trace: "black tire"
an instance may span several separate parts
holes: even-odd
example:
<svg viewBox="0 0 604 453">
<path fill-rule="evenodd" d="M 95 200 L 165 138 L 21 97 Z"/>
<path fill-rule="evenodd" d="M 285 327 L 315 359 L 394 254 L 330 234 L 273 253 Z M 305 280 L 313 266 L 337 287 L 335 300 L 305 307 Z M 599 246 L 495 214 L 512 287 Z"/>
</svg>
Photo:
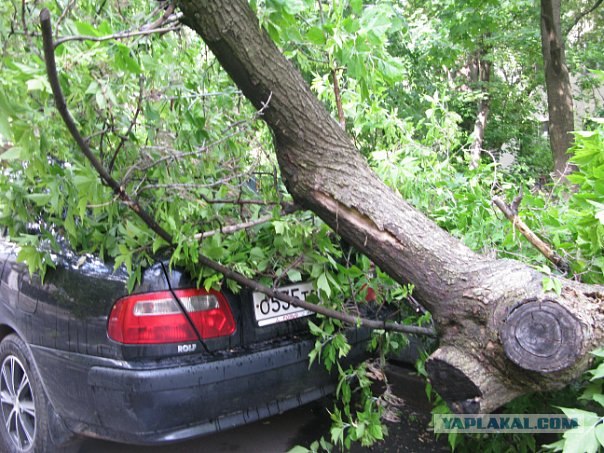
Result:
<svg viewBox="0 0 604 453">
<path fill-rule="evenodd" d="M 79 440 L 65 428 L 49 402 L 41 382 L 40 377 L 34 364 L 28 346 L 16 335 L 12 334 L 5 337 L 0 343 L 0 446 L 2 452 L 13 453 L 57 453 L 76 452 L 79 448 Z"/>
</svg>

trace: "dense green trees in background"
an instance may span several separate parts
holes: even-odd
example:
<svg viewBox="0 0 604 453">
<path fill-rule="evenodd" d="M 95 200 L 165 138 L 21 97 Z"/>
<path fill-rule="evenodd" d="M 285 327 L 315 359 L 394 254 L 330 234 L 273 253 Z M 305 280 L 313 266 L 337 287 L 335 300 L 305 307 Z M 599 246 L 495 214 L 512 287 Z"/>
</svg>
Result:
<svg viewBox="0 0 604 453">
<path fill-rule="evenodd" d="M 59 235 L 66 237 L 75 249 L 108 257 L 131 272 L 131 286 L 140 278 L 140 270 L 167 246 L 106 188 L 75 146 L 54 108 L 43 60 L 38 15 L 43 5 L 51 8 L 57 38 L 80 37 L 58 42 L 56 53 L 64 95 L 84 136 L 114 177 L 169 231 L 177 245 L 171 256 L 172 263 L 188 267 L 205 287 L 220 284 L 221 276 L 198 263 L 199 252 L 267 285 L 286 280 L 314 279 L 325 305 L 349 311 L 368 283 L 377 288 L 381 303 L 396 305 L 404 323 L 429 323 L 429 315 L 408 306 L 409 287 L 401 287 L 379 269 L 373 279 L 371 262 L 365 258 L 354 259 L 323 223 L 307 211 L 290 212 L 290 197 L 281 182 L 270 133 L 200 39 L 179 23 L 180 13 L 164 3 L 144 1 L 64 1 L 46 2 L 11 0 L 0 3 L 0 222 L 21 245 L 20 257 L 35 271 L 52 265 L 52 250 Z M 559 272 L 512 229 L 490 202 L 495 195 L 510 199 L 523 189 L 520 216 L 570 263 L 569 277 L 589 283 L 604 283 L 604 138 L 602 86 L 604 82 L 604 10 L 599 1 L 568 0 L 562 3 L 557 26 L 556 0 L 459 1 L 259 0 L 250 2 L 264 28 L 347 132 L 382 180 L 469 247 L 490 256 L 518 258 L 549 275 L 542 283 L 552 293 L 560 292 Z M 365 366 L 342 370 L 331 443 L 371 443 L 384 437 L 379 417 L 388 398 L 372 396 Z M 311 328 L 318 338 L 314 358 L 333 368 L 346 347 L 339 321 L 325 319 Z M 568 109 L 559 120 L 551 109 L 562 104 L 548 96 L 548 86 L 561 82 L 571 84 L 574 126 L 569 127 Z M 572 395 L 512 402 L 526 411 L 571 404 Z M 385 351 L 405 343 L 404 337 L 378 331 L 374 343 Z M 552 172 L 566 169 L 568 136 L 573 147 L 571 185 L 552 178 Z M 582 442 L 593 451 L 599 439 L 594 430 L 584 438 L 567 437 L 568 452 Z M 603 390 L 597 372 L 582 401 L 598 402 Z M 551 144 L 543 129 L 562 130 L 566 145 Z M 27 224 L 33 220 L 42 224 L 42 236 L 28 234 Z M 544 43 L 549 16 L 556 30 L 547 48 Z M 524 436 L 514 446 L 534 448 L 534 439 Z M 361 388 L 361 402 L 351 403 L 351 392 L 355 385 Z M 547 70 L 553 66 L 568 67 L 568 81 L 563 73 Z M 565 55 L 565 62 L 553 63 L 546 57 Z M 552 42 L 565 51 L 552 51 Z M 568 129 L 583 130 L 567 136 Z"/>
</svg>

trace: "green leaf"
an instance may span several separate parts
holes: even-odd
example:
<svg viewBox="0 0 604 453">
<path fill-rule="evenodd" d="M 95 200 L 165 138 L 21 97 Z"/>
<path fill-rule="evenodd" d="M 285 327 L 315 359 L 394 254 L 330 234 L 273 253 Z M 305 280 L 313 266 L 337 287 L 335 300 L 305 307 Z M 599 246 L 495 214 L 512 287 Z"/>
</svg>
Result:
<svg viewBox="0 0 604 453">
<path fill-rule="evenodd" d="M 253 247 L 250 251 L 250 257 L 251 257 L 257 260 L 261 260 L 265 258 L 265 254 L 263 250 L 259 247 Z"/>
<path fill-rule="evenodd" d="M 341 443 L 343 438 L 344 431 L 343 427 L 337 426 L 333 426 L 330 430 L 330 434 L 332 442 L 336 444 Z"/>
<path fill-rule="evenodd" d="M 289 453 L 311 453 L 311 450 L 299 445 L 297 445 L 286 452 Z"/>
<path fill-rule="evenodd" d="M 592 395 L 592 400 L 595 401 L 599 404 L 604 407 L 604 395 L 600 393 Z"/>
<path fill-rule="evenodd" d="M 545 292 L 550 291 L 552 291 L 559 295 L 561 294 L 562 287 L 562 283 L 558 278 L 552 277 L 553 278 L 547 277 L 543 277 L 542 281 L 542 285 L 543 289 Z"/>
<path fill-rule="evenodd" d="M 317 288 L 325 293 L 326 297 L 330 298 L 331 294 L 331 288 L 328 282 L 328 281 L 327 277 L 325 273 L 322 273 L 317 280 Z"/>
<path fill-rule="evenodd" d="M 566 416 L 570 418 L 576 418 L 582 421 L 582 426 L 588 426 L 596 423 L 599 418 L 597 414 L 593 412 L 583 410 L 574 408 L 558 407 Z"/>
<path fill-rule="evenodd" d="M 131 50 L 126 46 L 122 44 L 117 44 L 117 51 L 115 55 L 115 61 L 118 68 L 132 73 L 137 75 L 142 73 L 142 69 L 138 63 L 131 55 Z"/>
<path fill-rule="evenodd" d="M 49 83 L 46 77 L 41 76 L 34 78 L 27 81 L 26 85 L 29 92 L 34 91 L 51 92 L 51 88 Z"/>
<path fill-rule="evenodd" d="M 277 235 L 281 235 L 285 232 L 286 228 L 286 226 L 285 222 L 281 221 L 273 221 L 273 226 Z"/>
<path fill-rule="evenodd" d="M 74 24 L 79 34 L 83 35 L 92 36 L 97 37 L 95 36 L 100 36 L 99 32 L 89 23 L 80 21 L 76 21 Z"/>
<path fill-rule="evenodd" d="M 351 7 L 353 12 L 358 15 L 359 14 L 362 12 L 363 4 L 363 0 L 352 0 L 350 1 L 350 5 Z"/>
<path fill-rule="evenodd" d="M 592 374 L 591 381 L 604 378 L 604 363 L 602 363 L 595 369 L 588 371 Z"/>
<path fill-rule="evenodd" d="M 12 134 L 9 121 L 8 116 L 5 112 L 0 111 L 0 135 L 9 140 L 12 138 Z"/>
<path fill-rule="evenodd" d="M 47 204 L 50 200 L 52 196 L 51 194 L 43 193 L 35 193 L 33 194 L 27 194 L 26 198 L 31 200 L 38 206 L 43 206 Z"/>
<path fill-rule="evenodd" d="M 595 427 L 595 431 L 596 439 L 597 439 L 600 446 L 604 446 L 604 424 L 601 423 Z"/>
<path fill-rule="evenodd" d="M 312 27 L 307 31 L 306 35 L 306 39 L 310 42 L 316 45 L 322 45 L 326 42 L 324 33 L 320 28 L 316 27 Z"/>
<path fill-rule="evenodd" d="M 22 155 L 22 148 L 17 146 L 14 146 L 0 154 L 0 161 L 4 160 L 5 161 L 20 160 Z"/>
<path fill-rule="evenodd" d="M 291 269 L 287 271 L 287 273 L 288 279 L 292 282 L 298 282 L 302 280 L 302 277 L 301 272 L 295 269 Z"/>
<path fill-rule="evenodd" d="M 312 321 L 308 321 L 308 325 L 310 330 L 312 334 L 316 336 L 320 336 L 324 334 L 323 330 Z"/>
<path fill-rule="evenodd" d="M 565 440 L 563 453 L 596 453 L 599 448 L 599 444 L 594 428 L 582 430 L 576 429 L 567 431 L 563 436 Z"/>
</svg>

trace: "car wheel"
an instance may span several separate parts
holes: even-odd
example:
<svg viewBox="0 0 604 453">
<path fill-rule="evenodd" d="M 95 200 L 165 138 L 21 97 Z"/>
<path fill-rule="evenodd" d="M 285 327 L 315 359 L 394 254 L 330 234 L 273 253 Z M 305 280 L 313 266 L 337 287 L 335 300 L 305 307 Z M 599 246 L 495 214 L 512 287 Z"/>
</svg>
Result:
<svg viewBox="0 0 604 453">
<path fill-rule="evenodd" d="M 0 343 L 0 429 L 1 451 L 13 453 L 42 453 L 76 451 L 78 447 L 77 442 L 72 441 L 73 434 L 66 435 L 66 428 L 60 427 L 63 432 L 58 433 L 56 428 L 51 431 L 51 425 L 50 421 L 57 418 L 48 400 L 26 344 L 16 335 L 12 334 L 5 337 Z M 61 439 L 61 444 L 55 441 Z"/>
</svg>

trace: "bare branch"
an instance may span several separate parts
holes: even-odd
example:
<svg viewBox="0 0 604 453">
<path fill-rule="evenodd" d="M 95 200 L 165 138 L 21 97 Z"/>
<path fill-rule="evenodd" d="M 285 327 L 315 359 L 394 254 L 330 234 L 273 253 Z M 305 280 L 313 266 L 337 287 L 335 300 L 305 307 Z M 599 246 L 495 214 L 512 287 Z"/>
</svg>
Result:
<svg viewBox="0 0 604 453">
<path fill-rule="evenodd" d="M 31 37 L 32 36 L 28 29 L 26 17 L 29 15 L 27 9 L 26 4 L 26 0 L 21 0 L 21 22 L 23 30 L 23 35 L 25 36 L 29 46 L 29 49 L 37 53 L 37 49 L 32 40 Z"/>
<path fill-rule="evenodd" d="M 156 29 L 166 24 L 167 21 L 174 11 L 175 7 L 175 3 L 170 3 L 167 7 L 163 15 L 155 21 L 149 24 L 144 25 L 139 29 L 144 30 L 151 30 Z"/>
<path fill-rule="evenodd" d="M 257 199 L 210 199 L 206 197 L 203 197 L 204 201 L 211 204 L 226 204 L 249 205 L 257 205 L 270 206 L 279 204 L 278 202 L 274 202 Z"/>
<path fill-rule="evenodd" d="M 254 171 L 251 167 L 249 170 L 243 173 L 232 175 L 206 184 L 196 183 L 153 183 L 143 186 L 138 190 L 141 192 L 149 190 L 164 189 L 176 189 L 180 188 L 195 189 L 210 188 L 224 185 L 233 180 L 250 175 Z M 202 194 L 196 194 L 207 202 L 210 203 L 218 203 L 221 201 L 215 201 L 206 197 Z"/>
<path fill-rule="evenodd" d="M 55 39 L 59 38 L 58 37 L 58 34 L 60 27 L 61 22 L 65 19 L 71 9 L 72 9 L 76 2 L 76 0 L 69 0 L 68 4 L 66 6 L 63 10 L 60 16 L 57 20 L 55 27 Z"/>
<path fill-rule="evenodd" d="M 139 80 L 139 94 L 137 100 L 136 110 L 128 128 L 125 134 L 121 137 L 120 142 L 116 148 L 113 155 L 108 167 L 109 174 L 113 169 L 116 159 L 120 151 L 127 140 L 135 125 L 137 121 L 139 115 L 142 109 L 142 104 L 144 89 L 144 78 L 142 75 Z"/>
<path fill-rule="evenodd" d="M 266 223 L 273 219 L 273 214 L 261 217 L 258 219 L 250 221 L 232 225 L 225 226 L 215 230 L 212 230 L 201 233 L 195 234 L 194 238 L 198 240 L 202 239 L 218 234 L 230 234 L 256 226 L 262 224 Z"/>
<path fill-rule="evenodd" d="M 537 236 L 518 216 L 518 207 L 522 198 L 521 192 L 514 200 L 511 206 L 498 197 L 493 198 L 493 202 L 513 225 L 539 252 L 555 265 L 563 272 L 568 272 L 569 268 L 569 264 L 560 256 L 546 243 Z"/>
<path fill-rule="evenodd" d="M 573 21 L 573 22 L 568 28 L 565 32 L 565 35 L 568 35 L 577 24 L 586 16 L 592 12 L 600 6 L 604 1 L 604 0 L 596 0 L 596 2 L 590 8 L 585 10 L 577 15 Z"/>
<path fill-rule="evenodd" d="M 66 42 L 73 41 L 88 41 L 99 42 L 111 40 L 120 40 L 140 36 L 144 36 L 157 33 L 161 34 L 181 30 L 181 25 L 163 28 L 157 28 L 146 30 L 141 30 L 118 33 L 99 37 L 82 35 L 69 36 L 58 39 L 54 44 L 55 49 Z"/>
<path fill-rule="evenodd" d="M 216 92 L 198 93 L 195 93 L 180 95 L 167 96 L 162 94 L 160 97 L 170 101 L 182 99 L 190 99 L 205 98 L 221 96 L 241 96 L 242 94 L 240 90 L 236 90 L 232 91 Z"/>
<path fill-rule="evenodd" d="M 341 93 L 339 84 L 338 75 L 338 68 L 332 69 L 333 87 L 338 116 L 338 121 L 341 127 L 345 130 L 346 124 L 345 117 L 342 105 Z"/>
<path fill-rule="evenodd" d="M 54 50 L 53 36 L 49 10 L 45 8 L 41 11 L 40 16 L 44 47 L 44 51 L 47 73 L 57 108 L 69 131 L 82 152 L 97 172 L 104 183 L 110 187 L 121 201 L 137 215 L 147 226 L 172 247 L 175 246 L 172 236 L 162 227 L 155 220 L 137 201 L 131 198 L 115 179 L 111 176 L 91 150 L 79 131 L 67 107 L 58 78 Z M 271 297 L 328 317 L 333 318 L 354 326 L 363 326 L 375 329 L 381 329 L 419 335 L 436 336 L 434 329 L 416 326 L 403 325 L 393 322 L 373 320 L 348 315 L 326 307 L 307 302 L 275 290 L 248 278 L 210 259 L 203 254 L 199 254 L 198 259 L 200 264 L 222 274 L 225 278 L 230 279 L 253 290 L 261 292 Z"/>
</svg>

